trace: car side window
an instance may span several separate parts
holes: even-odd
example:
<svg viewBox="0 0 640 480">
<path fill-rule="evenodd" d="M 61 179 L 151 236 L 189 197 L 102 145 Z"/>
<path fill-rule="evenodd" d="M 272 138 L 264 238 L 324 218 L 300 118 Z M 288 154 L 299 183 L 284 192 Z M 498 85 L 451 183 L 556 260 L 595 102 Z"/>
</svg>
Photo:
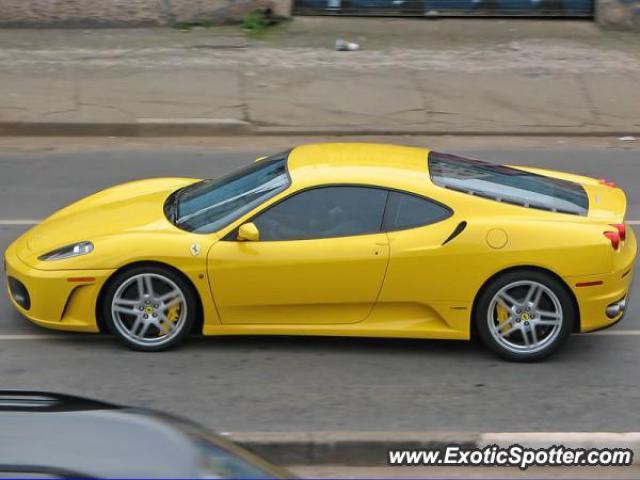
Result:
<svg viewBox="0 0 640 480">
<path fill-rule="evenodd" d="M 390 231 L 414 228 L 435 223 L 448 218 L 452 213 L 447 207 L 425 198 L 414 195 L 394 191 L 390 193 L 383 227 L 385 231 Z"/>
<path fill-rule="evenodd" d="M 388 192 L 383 189 L 368 187 L 346 186 L 331 186 L 311 189 L 295 194 L 258 215 L 253 221 L 260 233 L 260 240 L 269 241 L 301 240 L 351 236 L 377 233 L 381 231 L 382 223 Z"/>
</svg>

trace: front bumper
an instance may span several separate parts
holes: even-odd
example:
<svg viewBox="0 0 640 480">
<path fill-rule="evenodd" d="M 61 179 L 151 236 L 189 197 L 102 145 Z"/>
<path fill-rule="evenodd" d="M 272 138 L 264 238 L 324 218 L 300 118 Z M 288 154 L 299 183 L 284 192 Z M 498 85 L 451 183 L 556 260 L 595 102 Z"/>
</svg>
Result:
<svg viewBox="0 0 640 480">
<path fill-rule="evenodd" d="M 22 262 L 10 246 L 5 255 L 5 261 L 7 281 L 7 292 L 15 308 L 23 315 L 36 324 L 51 329 L 85 332 L 98 332 L 98 327 L 96 317 L 96 304 L 99 292 L 114 270 L 71 270 L 47 271 L 35 269 Z M 19 304 L 9 288 L 9 278 L 14 278 L 27 289 L 29 300 L 28 309 Z"/>
</svg>

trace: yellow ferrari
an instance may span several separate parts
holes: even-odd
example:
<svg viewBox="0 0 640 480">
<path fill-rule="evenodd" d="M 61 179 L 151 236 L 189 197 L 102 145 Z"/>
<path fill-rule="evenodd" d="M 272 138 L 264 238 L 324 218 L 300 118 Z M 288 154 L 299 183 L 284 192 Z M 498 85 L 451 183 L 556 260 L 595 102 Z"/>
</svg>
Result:
<svg viewBox="0 0 640 480">
<path fill-rule="evenodd" d="M 626 197 L 612 182 L 547 170 L 500 165 L 419 148 L 368 144 L 314 144 L 264 158 L 221 179 L 159 178 L 132 182 L 104 190 L 64 208 L 18 238 L 5 253 L 9 295 L 16 308 L 36 324 L 53 329 L 112 333 L 131 349 L 156 352 L 174 346 L 194 331 L 209 335 L 267 334 L 466 339 L 476 336 L 500 356 L 517 361 L 538 360 L 556 351 L 573 332 L 587 332 L 610 326 L 624 316 L 637 247 L 633 230 L 624 227 Z"/>
</svg>

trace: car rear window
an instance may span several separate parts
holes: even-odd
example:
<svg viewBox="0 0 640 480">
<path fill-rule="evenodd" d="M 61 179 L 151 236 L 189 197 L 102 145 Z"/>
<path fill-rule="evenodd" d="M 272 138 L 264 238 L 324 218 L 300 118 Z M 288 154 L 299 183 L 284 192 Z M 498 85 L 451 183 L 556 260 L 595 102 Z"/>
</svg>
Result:
<svg viewBox="0 0 640 480">
<path fill-rule="evenodd" d="M 573 182 L 544 176 L 505 166 L 443 153 L 430 152 L 428 162 L 429 172 L 433 183 L 438 186 L 497 201 L 533 208 L 577 215 L 588 215 L 588 197 L 582 186 Z"/>
</svg>

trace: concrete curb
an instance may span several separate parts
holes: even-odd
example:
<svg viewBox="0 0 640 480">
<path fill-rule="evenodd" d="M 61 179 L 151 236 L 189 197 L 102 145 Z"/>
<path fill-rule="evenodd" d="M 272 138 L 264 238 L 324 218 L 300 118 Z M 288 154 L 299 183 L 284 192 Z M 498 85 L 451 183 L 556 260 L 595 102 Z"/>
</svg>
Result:
<svg viewBox="0 0 640 480">
<path fill-rule="evenodd" d="M 442 136 L 446 135 L 459 136 L 488 136 L 541 137 L 620 137 L 627 136 L 640 137 L 640 131 L 599 128 L 592 129 L 584 128 L 560 128 L 551 130 L 544 128 L 538 128 L 534 127 L 510 130 L 506 129 L 484 130 L 477 130 L 451 127 L 447 128 L 433 128 L 417 127 L 413 128 L 369 126 L 353 127 L 335 127 L 258 127 L 251 129 L 255 135 L 274 136 L 401 136 Z"/>
<path fill-rule="evenodd" d="M 204 136 L 235 135 L 247 135 L 252 133 L 249 123 L 234 119 L 139 119 L 134 122 L 111 123 L 101 122 L 0 122 L 0 136 L 60 136 L 67 137 L 100 136 L 142 137 L 171 136 Z"/>
<path fill-rule="evenodd" d="M 640 465 L 640 433 L 583 433 L 579 432 L 555 433 L 481 433 L 433 432 L 429 433 L 411 432 L 311 432 L 292 433 L 270 432 L 234 432 L 225 434 L 232 440 L 259 455 L 277 464 L 284 465 L 332 465 L 355 466 L 387 466 L 387 451 L 391 449 L 406 450 L 424 449 L 429 450 L 443 449 L 450 444 L 460 445 L 464 448 L 479 448 L 496 444 L 504 447 L 515 444 L 533 448 L 549 447 L 555 445 L 561 445 L 574 448 L 631 448 L 634 452 L 634 465 Z"/>
<path fill-rule="evenodd" d="M 139 119 L 134 122 L 111 123 L 101 122 L 0 122 L 0 137 L 19 136 L 65 137 L 102 136 L 128 137 L 193 136 L 227 136 L 231 135 L 246 136 L 373 136 L 381 135 L 390 136 L 439 136 L 446 135 L 471 136 L 567 137 L 618 137 L 629 136 L 640 137 L 640 131 L 596 128 L 595 129 L 567 128 L 549 130 L 535 127 L 518 130 L 475 130 L 450 128 L 444 129 L 418 127 L 414 128 L 368 126 L 348 127 L 277 127 L 257 126 L 245 121 L 234 119 Z"/>
</svg>

